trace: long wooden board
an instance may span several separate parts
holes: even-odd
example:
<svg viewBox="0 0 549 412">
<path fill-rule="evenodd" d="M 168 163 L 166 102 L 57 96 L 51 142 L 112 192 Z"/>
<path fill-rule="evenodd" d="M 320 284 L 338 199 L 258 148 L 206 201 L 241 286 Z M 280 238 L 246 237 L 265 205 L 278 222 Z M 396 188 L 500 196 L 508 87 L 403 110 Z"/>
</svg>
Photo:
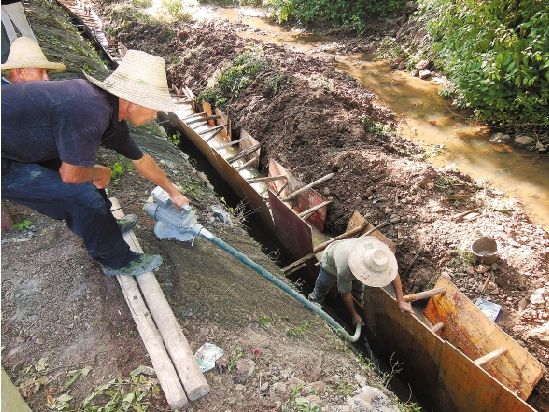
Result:
<svg viewBox="0 0 549 412">
<path fill-rule="evenodd" d="M 446 288 L 446 294 L 436 296 L 430 299 L 424 312 L 428 320 L 433 323 L 444 322 L 445 326 L 440 333 L 441 337 L 451 342 L 471 359 L 475 360 L 499 348 L 508 349 L 503 355 L 482 366 L 490 375 L 494 377 L 510 390 L 517 393 L 522 399 L 527 399 L 535 386 L 544 374 L 545 367 L 496 324 L 487 318 L 473 302 L 468 298 L 447 278 L 441 276 L 435 284 L 435 288 Z"/>
</svg>

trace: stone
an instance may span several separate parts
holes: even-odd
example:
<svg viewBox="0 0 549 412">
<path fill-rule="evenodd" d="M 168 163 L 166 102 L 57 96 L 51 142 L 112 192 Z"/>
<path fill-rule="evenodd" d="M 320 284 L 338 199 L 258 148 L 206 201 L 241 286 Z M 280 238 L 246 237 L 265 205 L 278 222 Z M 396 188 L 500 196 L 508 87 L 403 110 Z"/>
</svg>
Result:
<svg viewBox="0 0 549 412">
<path fill-rule="evenodd" d="M 419 78 L 423 80 L 427 80 L 428 79 L 432 76 L 432 72 L 429 70 L 420 70 L 419 73 Z"/>
<path fill-rule="evenodd" d="M 255 368 L 255 362 L 250 359 L 239 359 L 236 363 L 236 373 L 234 378 L 235 382 L 239 383 L 244 384 L 247 380 L 253 373 Z"/>
<path fill-rule="evenodd" d="M 419 77 L 419 70 L 415 69 L 411 71 L 411 75 L 414 77 Z"/>
<path fill-rule="evenodd" d="M 466 270 L 467 274 L 471 275 L 475 275 L 476 272 L 474 267 L 473 266 L 469 266 Z"/>
<path fill-rule="evenodd" d="M 399 410 L 394 404 L 393 406 L 387 396 L 379 389 L 369 386 L 361 387 L 361 392 L 348 399 L 348 405 L 351 406 L 353 412 L 369 412 L 373 411 L 388 412 L 396 412 Z"/>
<path fill-rule="evenodd" d="M 305 386 L 305 382 L 301 379 L 296 377 L 291 377 L 287 382 L 288 389 L 291 391 L 297 390 L 297 389 L 301 387 L 301 388 Z"/>
<path fill-rule="evenodd" d="M 241 384 L 236 384 L 235 386 L 235 390 L 238 391 L 243 391 L 245 388 L 245 386 Z"/>
<path fill-rule="evenodd" d="M 527 135 L 518 135 L 516 136 L 515 137 L 515 144 L 523 146 L 529 145 L 534 143 L 534 139 L 531 137 Z"/>
<path fill-rule="evenodd" d="M 269 387 L 269 383 L 267 382 L 265 382 L 261 384 L 260 388 L 260 392 L 267 392 L 267 391 Z"/>
<path fill-rule="evenodd" d="M 539 152 L 545 152 L 547 149 L 545 145 L 538 141 L 537 141 L 535 145 L 535 149 Z"/>
<path fill-rule="evenodd" d="M 534 292 L 530 297 L 530 302 L 535 305 L 542 304 L 544 304 L 545 300 L 544 301 L 545 288 L 539 288 L 534 291 Z"/>
<path fill-rule="evenodd" d="M 278 397 L 283 399 L 287 397 L 289 393 L 288 389 L 286 384 L 281 382 L 277 382 L 273 384 L 272 384 L 269 389 L 269 394 L 272 396 Z"/>
<path fill-rule="evenodd" d="M 307 388 L 315 393 L 319 394 L 324 392 L 326 389 L 326 383 L 322 381 L 316 381 L 307 385 Z"/>
<path fill-rule="evenodd" d="M 511 135 L 500 132 L 499 132 L 492 134 L 489 140 L 492 143 L 504 143 L 510 140 L 510 136 Z"/>
<path fill-rule="evenodd" d="M 433 64 L 432 61 L 425 59 L 424 60 L 420 60 L 415 66 L 415 67 L 418 71 L 425 70 L 429 70 L 431 69 Z"/>
<path fill-rule="evenodd" d="M 546 323 L 540 326 L 535 328 L 528 332 L 528 337 L 539 342 L 546 347 L 549 347 L 549 322 L 546 322 Z"/>
<path fill-rule="evenodd" d="M 405 11 L 408 13 L 412 13 L 418 10 L 418 3 L 415 1 L 407 1 L 405 4 Z"/>
<path fill-rule="evenodd" d="M 478 273 L 482 274 L 488 272 L 490 270 L 490 266 L 486 265 L 480 265 L 476 267 L 475 271 Z"/>
</svg>

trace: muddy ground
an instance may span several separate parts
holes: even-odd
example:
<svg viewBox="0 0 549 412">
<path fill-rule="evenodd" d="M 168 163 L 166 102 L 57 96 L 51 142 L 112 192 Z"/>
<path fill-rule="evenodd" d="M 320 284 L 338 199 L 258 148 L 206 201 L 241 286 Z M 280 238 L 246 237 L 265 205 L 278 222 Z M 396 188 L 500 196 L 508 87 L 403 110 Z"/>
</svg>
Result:
<svg viewBox="0 0 549 412">
<path fill-rule="evenodd" d="M 393 115 L 372 104 L 373 95 L 347 76 L 337 71 L 332 60 L 315 58 L 287 50 L 282 46 L 245 41 L 236 35 L 242 26 L 224 21 L 212 23 L 180 22 L 169 26 L 129 20 L 116 11 L 120 5 L 100 5 L 109 33 L 128 47 L 164 55 L 170 63 L 169 79 L 179 86 L 188 85 L 198 95 L 219 71 L 246 47 L 259 47 L 268 64 L 240 96 L 232 97 L 226 110 L 237 128 L 244 128 L 263 144 L 261 165 L 264 170 L 271 156 L 306 183 L 331 172 L 336 172 L 336 177 L 319 189 L 334 201 L 328 208 L 327 233 L 342 233 L 352 210 L 358 210 L 374 224 L 390 219 L 394 222 L 382 232 L 397 244 L 397 256 L 407 293 L 429 288 L 440 274 L 446 273 L 469 298 L 485 297 L 503 307 L 497 323 L 545 365 L 549 367 L 548 333 L 539 330 L 548 323 L 549 281 L 547 276 L 549 237 L 541 226 L 533 224 L 516 201 L 452 169 L 436 170 L 421 159 L 421 148 L 384 128 L 371 127 L 373 122 L 392 127 Z M 479 236 L 491 236 L 498 241 L 501 252 L 499 261 L 491 267 L 476 266 L 467 250 L 472 241 Z M 529 400 L 539 410 L 549 410 L 549 387 L 546 375 Z M 288 85 L 273 92 L 272 82 L 273 76 L 286 76 Z M 477 210 L 470 220 L 458 219 L 460 212 Z M 348 39 L 351 48 L 355 39 Z"/>
<path fill-rule="evenodd" d="M 205 241 L 198 239 L 192 244 L 157 240 L 152 232 L 153 221 L 141 210 L 153 186 L 136 175 L 129 163 L 106 151 L 100 151 L 98 163 L 117 167 L 118 173 L 109 186 L 109 194 L 119 199 L 125 213 L 136 213 L 140 219 L 135 231 L 143 250 L 163 255 L 164 262 L 156 275 L 194 351 L 207 341 L 221 347 L 225 354 L 216 369 L 205 374 L 212 389 L 207 396 L 190 404 L 188 411 L 238 411 L 295 410 L 322 404 L 323 410 L 344 411 L 351 410 L 350 404 L 366 407 L 365 393 L 376 402 L 397 410 L 398 399 L 386 388 L 387 377 L 379 377 L 320 320 L 255 273 Z M 147 366 L 150 362 L 116 280 L 103 275 L 100 267 L 90 259 L 80 241 L 63 224 L 9 202 L 7 206 L 16 225 L 11 231 L 2 231 L 2 364 L 33 411 L 62 410 L 110 411 L 131 410 L 169 410 L 153 374 Z M 281 275 L 274 262 L 244 230 L 238 210 L 230 210 L 214 192 L 206 177 L 192 166 L 187 156 L 182 154 L 157 127 L 132 132 L 139 145 L 161 163 L 172 181 L 179 183 L 197 210 L 200 220 L 214 233 L 272 272 Z M 67 18 L 59 8 L 46 1 L 36 0 L 30 7 L 28 15 L 39 40 L 45 43 L 53 37 L 62 40 L 47 47 L 47 54 L 68 63 L 72 54 L 62 52 L 69 39 L 83 49 L 75 52 L 85 61 L 93 51 L 87 43 L 77 41 L 78 32 L 65 25 L 61 35 L 49 29 Z M 215 221 L 210 210 L 211 205 L 223 208 L 232 216 L 232 225 Z M 75 76 L 80 69 L 75 62 L 66 76 Z"/>
</svg>

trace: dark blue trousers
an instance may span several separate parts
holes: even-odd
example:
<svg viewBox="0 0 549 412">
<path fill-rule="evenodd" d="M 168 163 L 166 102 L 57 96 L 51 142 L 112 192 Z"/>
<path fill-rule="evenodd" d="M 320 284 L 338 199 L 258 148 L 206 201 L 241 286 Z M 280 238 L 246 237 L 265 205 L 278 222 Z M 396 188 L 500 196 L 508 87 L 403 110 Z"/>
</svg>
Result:
<svg viewBox="0 0 549 412">
<path fill-rule="evenodd" d="M 85 246 L 89 254 L 100 263 L 115 269 L 124 266 L 134 259 L 135 255 L 124 240 L 115 219 L 110 212 L 111 202 L 104 198 L 92 183 L 68 184 L 62 181 L 59 172 L 33 163 L 21 163 L 2 159 L 1 197 L 28 207 L 57 220 L 64 220 L 71 231 L 82 238 Z"/>
</svg>

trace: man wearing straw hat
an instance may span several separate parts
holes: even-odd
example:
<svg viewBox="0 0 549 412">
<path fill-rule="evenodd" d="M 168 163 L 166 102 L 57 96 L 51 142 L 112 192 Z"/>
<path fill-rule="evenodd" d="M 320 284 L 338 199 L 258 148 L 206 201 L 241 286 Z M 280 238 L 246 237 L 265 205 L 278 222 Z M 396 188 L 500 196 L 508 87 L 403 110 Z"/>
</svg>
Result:
<svg viewBox="0 0 549 412">
<path fill-rule="evenodd" d="M 159 267 L 163 260 L 159 255 L 139 254 L 131 251 L 123 239 L 121 231 L 110 211 L 110 203 L 97 191 L 107 187 L 111 177 L 110 168 L 94 164 L 98 148 L 101 144 L 131 159 L 135 168 L 143 177 L 165 189 L 176 206 L 181 207 L 189 202 L 167 178 L 149 154 L 142 153 L 129 135 L 126 120 L 136 126 L 143 125 L 155 119 L 158 111 L 175 111 L 168 92 L 164 59 L 134 50 L 129 50 L 116 70 L 103 83 L 86 74 L 87 80 L 73 80 L 53 82 L 32 82 L 2 86 L 2 197 L 34 209 L 55 219 L 65 220 L 68 227 L 82 239 L 90 255 L 102 265 L 105 274 L 138 276 Z M 60 158 L 61 164 L 59 170 L 51 170 L 38 163 Z"/>
<path fill-rule="evenodd" d="M 362 316 L 356 311 L 353 301 L 353 295 L 361 304 L 363 299 L 364 285 L 374 287 L 383 287 L 391 283 L 396 296 L 397 303 L 401 311 L 408 312 L 412 311 L 411 305 L 403 299 L 402 283 L 398 273 L 398 266 L 395 256 L 386 244 L 374 237 L 369 236 L 357 238 L 340 240 L 332 242 L 326 249 L 321 259 L 321 268 L 313 292 L 309 295 L 309 299 L 320 304 L 324 302 L 325 297 L 336 284 L 343 301 L 352 318 L 354 324 L 362 322 Z"/>
<path fill-rule="evenodd" d="M 19 83 L 33 81 L 44 81 L 49 80 L 48 71 L 53 71 L 57 72 L 64 71 L 67 67 L 62 63 L 52 62 L 47 59 L 38 44 L 32 39 L 25 37 L 18 37 L 11 45 L 10 52 L 6 62 L 1 65 L 1 71 L 8 71 L 7 78 L 10 83 Z"/>
</svg>

